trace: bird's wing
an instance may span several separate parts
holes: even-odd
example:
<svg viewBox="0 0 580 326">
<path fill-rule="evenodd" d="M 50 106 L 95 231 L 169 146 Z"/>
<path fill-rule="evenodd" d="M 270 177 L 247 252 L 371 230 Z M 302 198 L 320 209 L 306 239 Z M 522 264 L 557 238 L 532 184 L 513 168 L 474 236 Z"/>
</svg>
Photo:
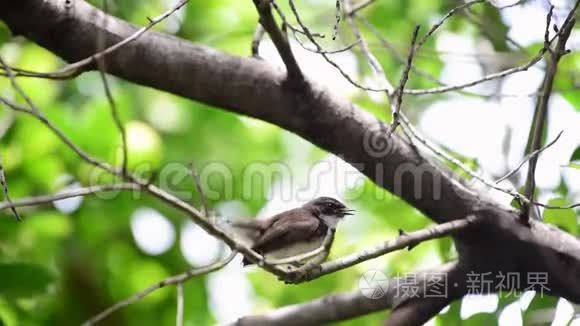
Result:
<svg viewBox="0 0 580 326">
<path fill-rule="evenodd" d="M 319 227 L 321 222 L 319 219 L 313 217 L 307 216 L 298 210 L 293 212 L 286 212 L 285 216 L 281 217 L 277 216 L 273 218 L 273 223 L 253 245 L 253 249 L 259 252 L 267 252 L 288 246 L 287 244 L 308 240 L 315 234 Z"/>
<path fill-rule="evenodd" d="M 229 224 L 233 227 L 243 229 L 249 229 L 258 231 L 262 231 L 270 225 L 268 225 L 268 221 L 263 220 L 251 219 L 237 219 L 239 220 L 235 220 L 229 221 Z"/>
</svg>

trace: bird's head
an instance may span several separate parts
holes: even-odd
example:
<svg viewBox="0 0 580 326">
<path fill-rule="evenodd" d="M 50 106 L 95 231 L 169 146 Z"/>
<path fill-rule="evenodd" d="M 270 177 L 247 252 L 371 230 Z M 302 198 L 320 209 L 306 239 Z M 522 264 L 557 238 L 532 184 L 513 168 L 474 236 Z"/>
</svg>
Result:
<svg viewBox="0 0 580 326">
<path fill-rule="evenodd" d="M 332 217 L 340 219 L 347 215 L 352 215 L 354 210 L 348 208 L 343 204 L 339 201 L 333 198 L 327 197 L 319 197 L 305 204 L 304 207 L 323 217 Z"/>
</svg>

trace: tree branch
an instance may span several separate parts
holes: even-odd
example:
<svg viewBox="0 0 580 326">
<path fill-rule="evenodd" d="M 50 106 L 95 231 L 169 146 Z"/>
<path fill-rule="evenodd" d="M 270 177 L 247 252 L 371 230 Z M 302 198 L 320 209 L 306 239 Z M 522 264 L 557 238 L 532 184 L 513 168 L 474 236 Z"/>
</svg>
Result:
<svg viewBox="0 0 580 326">
<path fill-rule="evenodd" d="M 409 301 L 421 297 L 427 292 L 423 292 L 426 284 L 430 283 L 445 287 L 449 284 L 464 284 L 461 278 L 465 276 L 456 263 L 451 263 L 435 269 L 414 274 L 415 278 L 413 284 L 409 284 L 406 276 L 390 279 L 376 279 L 369 282 L 370 287 L 375 287 L 379 294 L 372 299 L 359 290 L 350 292 L 329 295 L 309 302 L 287 306 L 259 315 L 242 317 L 229 326 L 241 326 L 248 325 L 257 326 L 316 325 L 346 320 L 359 316 L 405 305 Z M 463 294 L 465 288 L 450 286 L 446 301 L 451 301 Z M 405 287 L 410 285 L 416 287 L 420 290 L 416 292 L 406 291 Z"/>
<path fill-rule="evenodd" d="M 271 7 L 271 0 L 253 0 L 255 6 L 260 16 L 260 23 L 264 29 L 269 35 L 286 67 L 289 81 L 290 81 L 299 85 L 304 82 L 304 77 L 300 68 L 293 54 L 287 38 L 278 27 L 272 14 Z"/>
<path fill-rule="evenodd" d="M 574 15 L 580 3 L 580 0 L 578 0 L 566 19 L 559 33 L 559 37 L 555 48 L 549 52 L 549 58 L 545 75 L 540 89 L 543 95 L 537 100 L 533 118 L 530 129 L 526 151 L 526 155 L 539 150 L 542 146 L 543 141 L 542 137 L 546 129 L 548 114 L 548 104 L 552 91 L 560 59 L 567 53 L 566 48 L 566 44 L 575 23 Z M 528 172 L 524 188 L 524 193 L 526 197 L 533 201 L 535 190 L 535 173 L 538 157 L 534 156 L 530 158 Z M 530 217 L 532 204 L 527 203 L 522 206 L 521 219 L 526 223 Z M 549 49 L 548 34 L 553 8 L 551 5 L 547 18 L 547 22 L 544 48 Z M 537 216 L 538 220 L 541 217 Z"/>
</svg>

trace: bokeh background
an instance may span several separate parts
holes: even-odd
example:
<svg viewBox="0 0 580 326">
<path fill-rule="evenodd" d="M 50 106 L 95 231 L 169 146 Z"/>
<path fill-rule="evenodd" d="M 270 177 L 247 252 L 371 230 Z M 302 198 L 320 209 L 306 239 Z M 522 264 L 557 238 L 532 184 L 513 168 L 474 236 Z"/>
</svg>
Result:
<svg viewBox="0 0 580 326">
<path fill-rule="evenodd" d="M 228 218 L 265 217 L 300 204 L 311 196 L 330 195 L 341 199 L 358 212 L 340 226 L 331 257 L 338 257 L 397 236 L 399 230 L 412 231 L 431 224 L 420 212 L 376 186 L 342 161 L 290 133 L 269 124 L 109 77 L 115 101 L 127 130 L 131 169 L 146 167 L 147 172 L 169 169 L 167 189 L 199 203 L 199 196 L 189 178 L 172 178 L 172 173 L 181 173 L 189 161 L 206 174 L 209 205 L 215 213 Z M 18 209 L 25 221 L 17 224 L 7 209 L 0 218 L 0 324 L 5 325 L 74 325 L 161 279 L 211 262 L 223 255 L 222 245 L 176 211 L 141 193 L 120 193 L 108 198 L 93 196 L 63 200 L 53 204 Z M 538 88 L 543 76 L 542 63 L 526 72 L 470 88 L 466 92 L 404 98 L 404 109 L 421 131 L 488 178 L 496 178 L 516 166 L 522 158 Z M 285 285 L 258 268 L 242 268 L 239 258 L 218 272 L 185 283 L 185 325 L 207 325 L 232 321 L 238 317 L 358 288 L 361 273 L 377 269 L 390 277 L 438 265 L 456 257 L 450 239 L 438 239 L 373 260 L 302 285 Z M 464 82 L 526 62 L 542 47 L 547 9 L 546 1 L 522 1 L 518 6 L 497 10 L 502 1 L 472 7 L 472 13 L 451 18 L 417 55 L 416 67 L 450 85 Z M 0 113 L 2 160 L 12 199 L 53 193 L 91 183 L 94 171 L 37 121 L 28 116 L 16 115 L 3 107 Z M 98 73 L 89 72 L 67 82 L 19 78 L 20 85 L 50 120 L 86 151 L 113 164 L 119 164 L 120 136 L 113 121 Z M 561 140 L 540 158 L 537 176 L 541 201 L 559 204 L 580 201 L 580 170 L 570 161 L 580 158 L 580 151 L 574 152 L 580 144 L 580 55 L 573 53 L 563 58 L 552 98 L 547 140 L 565 130 Z M 154 29 L 237 55 L 248 56 L 257 17 L 252 1 L 228 0 L 194 1 Z M 451 305 L 429 323 L 440 325 L 523 325 L 535 321 L 555 325 L 580 324 L 574 315 L 580 310 L 564 300 L 527 292 L 516 295 L 471 296 Z M 421 23 L 423 32 L 459 2 L 442 0 L 414 1 L 379 1 L 360 12 L 404 58 L 414 26 Z M 391 120 L 384 94 L 367 94 L 352 86 L 318 56 L 292 43 L 299 61 L 307 75 L 387 121 Z M 105 325 L 171 325 L 175 323 L 176 289 L 163 288 L 105 320 Z M 7 27 L 0 22 L 0 54 L 12 66 L 42 72 L 54 71 L 66 63 L 23 37 L 12 38 Z M 110 0 L 108 8 L 112 14 L 139 25 L 175 5 L 175 1 Z M 335 21 L 334 0 L 302 0 L 297 2 L 305 21 L 316 31 L 330 35 Z M 331 56 L 352 76 L 366 85 L 380 85 L 358 50 Z M 396 83 L 404 66 L 367 28 L 362 31 L 391 81 Z M 244 170 L 256 163 L 283 163 L 292 171 L 290 179 L 272 174 L 251 184 L 251 192 L 245 191 Z M 578 231 L 577 211 L 543 212 L 545 219 L 576 235 Z M 323 40 L 324 45 L 333 50 L 355 40 L 343 21 L 337 41 Z M 339 325 L 375 325 L 385 319 L 385 311 L 344 322 Z M 272 45 L 266 39 L 261 46 L 261 56 L 272 64 L 282 66 Z M 414 73 L 406 87 L 422 89 L 439 85 Z M 572 1 L 551 1 L 556 7 L 554 21 L 560 25 Z M 6 78 L 0 77 L 0 93 L 19 101 Z M 580 34 L 576 27 L 568 46 L 580 50 Z M 232 173 L 211 175 L 216 166 L 225 167 Z M 515 178 L 504 185 L 520 186 L 523 178 Z M 511 198 L 491 192 L 498 200 L 509 203 Z M 90 2 L 102 9 L 102 1 Z M 279 5 L 289 13 L 285 1 Z M 100 182 L 113 182 L 105 176 Z"/>
</svg>

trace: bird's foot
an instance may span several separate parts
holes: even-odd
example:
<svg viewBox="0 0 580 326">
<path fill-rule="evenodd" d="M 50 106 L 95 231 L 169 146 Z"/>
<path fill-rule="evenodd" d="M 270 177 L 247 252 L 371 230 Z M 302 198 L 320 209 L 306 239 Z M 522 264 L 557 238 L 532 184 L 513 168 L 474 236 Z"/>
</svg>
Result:
<svg viewBox="0 0 580 326">
<path fill-rule="evenodd" d="M 319 264 L 312 264 L 309 263 L 293 269 L 287 272 L 285 276 L 281 278 L 286 284 L 298 284 L 310 280 L 315 273 L 319 270 L 320 266 Z"/>
</svg>

